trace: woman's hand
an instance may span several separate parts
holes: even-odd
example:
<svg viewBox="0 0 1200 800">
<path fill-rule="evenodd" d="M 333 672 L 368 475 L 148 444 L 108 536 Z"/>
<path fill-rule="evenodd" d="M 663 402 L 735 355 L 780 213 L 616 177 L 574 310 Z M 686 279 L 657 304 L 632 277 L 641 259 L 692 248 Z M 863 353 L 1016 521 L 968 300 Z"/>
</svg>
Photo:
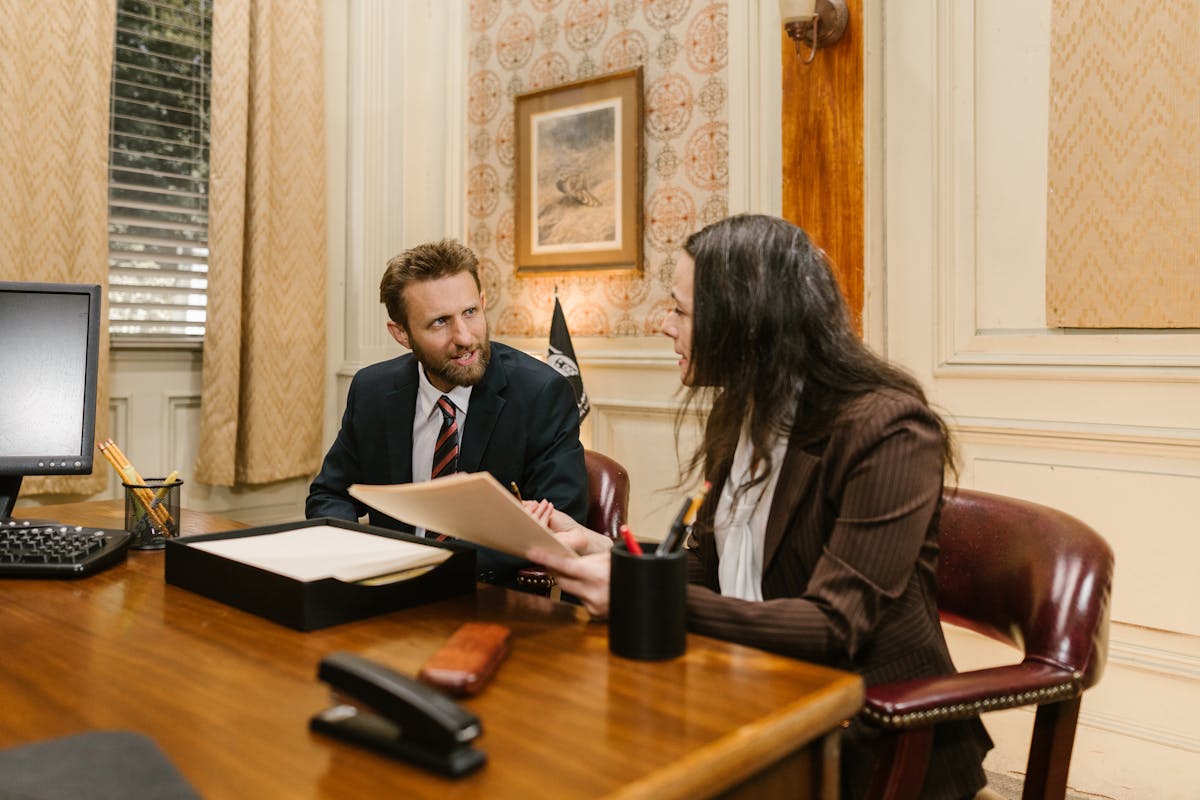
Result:
<svg viewBox="0 0 1200 800">
<path fill-rule="evenodd" d="M 522 502 L 526 510 L 543 525 L 551 530 L 559 540 L 581 557 L 575 558 L 534 547 L 525 555 L 529 560 L 546 568 L 555 578 L 561 589 L 579 598 L 592 617 L 603 618 L 608 614 L 610 551 L 613 544 L 612 540 L 577 523 L 569 516 L 555 509 L 548 500 Z"/>
<path fill-rule="evenodd" d="M 528 559 L 545 567 L 555 578 L 561 588 L 579 599 L 592 617 L 602 619 L 607 617 L 609 605 L 610 556 L 606 550 L 611 549 L 611 541 L 601 536 L 609 543 L 604 552 L 597 552 L 576 558 L 548 552 L 540 548 L 533 548 L 525 555 Z"/>
</svg>

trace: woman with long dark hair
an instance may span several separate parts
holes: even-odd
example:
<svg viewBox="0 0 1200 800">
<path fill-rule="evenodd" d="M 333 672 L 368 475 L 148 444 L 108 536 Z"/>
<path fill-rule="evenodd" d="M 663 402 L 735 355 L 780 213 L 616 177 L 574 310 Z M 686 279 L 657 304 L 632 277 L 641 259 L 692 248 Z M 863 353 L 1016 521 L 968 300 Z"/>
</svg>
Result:
<svg viewBox="0 0 1200 800">
<path fill-rule="evenodd" d="M 869 351 L 854 331 L 827 259 L 802 230 L 778 218 L 747 214 L 722 220 L 690 236 L 677 265 L 672 293 L 675 304 L 662 328 L 674 341 L 686 394 L 679 421 L 692 409 L 708 407 L 703 440 L 685 468 L 713 483 L 689 543 L 688 627 L 695 632 L 861 673 L 868 684 L 954 672 L 936 609 L 937 524 L 945 472 L 955 470 L 951 439 L 944 421 L 931 409 L 917 380 Z M 563 590 L 577 596 L 594 616 L 607 615 L 610 540 L 584 529 L 543 504 L 532 509 L 584 558 L 572 559 L 536 550 L 528 555 L 555 574 Z M 992 744 L 978 719 L 938 729 L 922 798 L 967 798 L 985 783 L 980 761 Z M 874 759 L 871 730 L 853 722 L 843 738 L 843 789 L 849 798 L 863 794 Z"/>
</svg>

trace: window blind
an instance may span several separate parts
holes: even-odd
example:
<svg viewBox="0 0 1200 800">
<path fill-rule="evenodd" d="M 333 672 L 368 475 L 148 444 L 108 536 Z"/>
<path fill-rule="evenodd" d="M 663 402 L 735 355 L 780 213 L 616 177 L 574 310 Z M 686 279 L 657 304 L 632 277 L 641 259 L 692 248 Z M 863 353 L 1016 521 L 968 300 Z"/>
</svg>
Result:
<svg viewBox="0 0 1200 800">
<path fill-rule="evenodd" d="M 204 334 L 208 261 L 208 205 L 211 0 L 118 0 L 111 98 L 109 174 L 109 303 L 110 333 L 115 336 L 198 337 Z"/>
</svg>

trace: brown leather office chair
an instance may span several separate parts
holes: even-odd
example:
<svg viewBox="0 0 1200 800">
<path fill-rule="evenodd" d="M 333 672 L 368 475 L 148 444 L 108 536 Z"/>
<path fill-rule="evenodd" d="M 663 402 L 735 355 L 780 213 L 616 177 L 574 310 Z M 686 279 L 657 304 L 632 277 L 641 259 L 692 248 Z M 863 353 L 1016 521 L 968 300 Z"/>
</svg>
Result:
<svg viewBox="0 0 1200 800">
<path fill-rule="evenodd" d="M 586 527 L 615 539 L 619 537 L 619 527 L 627 521 L 630 486 L 628 474 L 624 468 L 612 458 L 592 450 L 585 450 L 585 463 L 588 479 L 588 504 Z M 525 588 L 549 590 L 554 584 L 554 579 L 539 567 L 528 567 L 519 571 L 517 577 L 518 585 Z"/>
<path fill-rule="evenodd" d="M 587 527 L 614 539 L 620 538 L 619 527 L 627 522 L 630 485 L 628 474 L 624 468 L 613 459 L 596 451 L 585 450 L 585 462 L 588 478 L 588 499 Z"/>
<path fill-rule="evenodd" d="M 942 620 L 971 629 L 1021 649 L 1025 657 L 1020 664 L 980 669 L 958 674 L 891 683 L 868 688 L 862 718 L 884 730 L 880 758 L 868 798 L 916 798 L 923 782 L 935 724 L 985 712 L 1035 704 L 1037 708 L 1022 798 L 1064 798 L 1082 692 L 1099 681 L 1106 658 L 1114 557 L 1109 546 L 1093 529 L 1077 519 L 1055 509 L 1011 498 L 966 489 L 947 493 L 939 524 L 938 604 Z"/>
</svg>

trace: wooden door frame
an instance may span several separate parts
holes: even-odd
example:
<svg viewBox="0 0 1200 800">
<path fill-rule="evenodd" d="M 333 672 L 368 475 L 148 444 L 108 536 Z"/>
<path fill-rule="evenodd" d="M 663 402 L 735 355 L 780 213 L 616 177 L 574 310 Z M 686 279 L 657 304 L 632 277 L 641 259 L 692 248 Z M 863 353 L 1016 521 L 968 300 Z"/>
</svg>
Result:
<svg viewBox="0 0 1200 800">
<path fill-rule="evenodd" d="M 863 333 L 866 212 L 864 129 L 864 25 L 862 0 L 846 0 L 851 16 L 842 40 L 830 48 L 819 50 L 810 64 L 796 54 L 793 42 L 780 30 L 780 49 L 782 64 L 782 216 L 805 229 L 828 256 L 845 295 L 855 329 Z"/>
</svg>

